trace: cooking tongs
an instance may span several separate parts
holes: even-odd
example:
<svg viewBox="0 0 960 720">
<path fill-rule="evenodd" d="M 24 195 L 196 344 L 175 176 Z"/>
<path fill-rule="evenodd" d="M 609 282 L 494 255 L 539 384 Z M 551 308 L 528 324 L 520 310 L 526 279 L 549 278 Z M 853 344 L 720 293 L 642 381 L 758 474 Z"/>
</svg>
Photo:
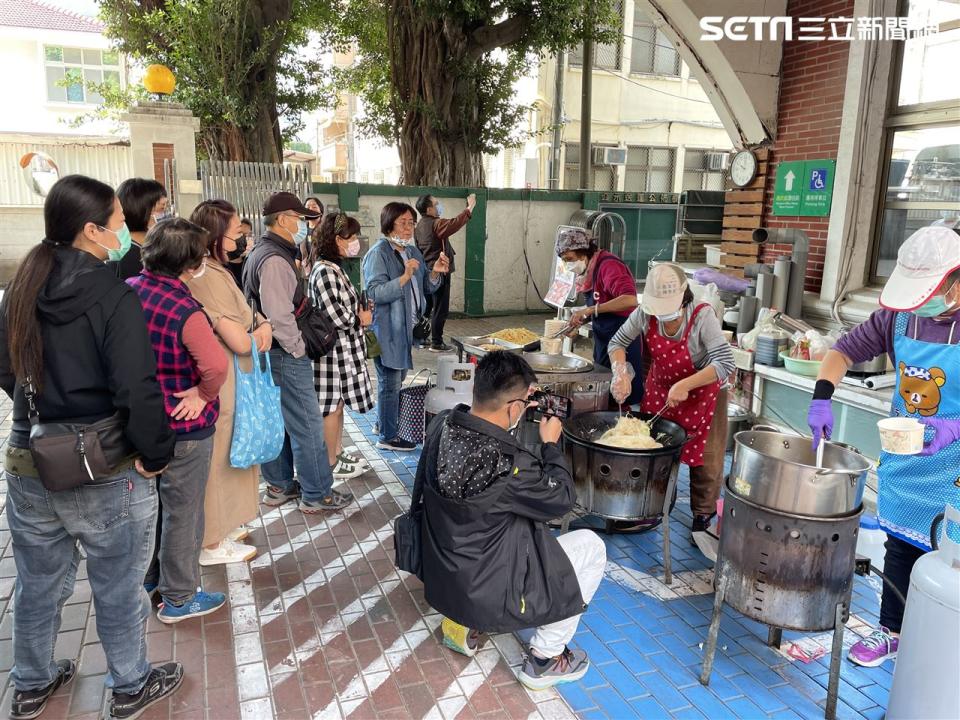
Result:
<svg viewBox="0 0 960 720">
<path fill-rule="evenodd" d="M 548 339 L 556 339 L 566 335 L 573 330 L 578 328 L 579 326 L 572 323 L 568 321 L 561 330 L 551 335 Z"/>
</svg>

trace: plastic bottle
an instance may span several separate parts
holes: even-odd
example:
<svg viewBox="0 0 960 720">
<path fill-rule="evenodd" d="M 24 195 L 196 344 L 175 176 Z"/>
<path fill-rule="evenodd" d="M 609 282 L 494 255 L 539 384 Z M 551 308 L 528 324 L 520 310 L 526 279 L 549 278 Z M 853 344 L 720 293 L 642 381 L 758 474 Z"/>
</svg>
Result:
<svg viewBox="0 0 960 720">
<path fill-rule="evenodd" d="M 885 550 L 884 545 L 887 535 L 880 527 L 877 517 L 869 514 L 862 514 L 860 522 L 860 529 L 858 537 L 856 550 L 857 554 L 868 557 L 872 565 L 883 573 Z"/>
</svg>

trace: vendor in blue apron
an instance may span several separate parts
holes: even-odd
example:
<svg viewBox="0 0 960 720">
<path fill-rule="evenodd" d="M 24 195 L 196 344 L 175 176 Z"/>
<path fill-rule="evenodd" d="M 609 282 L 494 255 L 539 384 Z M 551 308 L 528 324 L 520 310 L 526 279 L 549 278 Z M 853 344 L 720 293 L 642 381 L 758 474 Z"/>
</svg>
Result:
<svg viewBox="0 0 960 720">
<path fill-rule="evenodd" d="M 888 536 L 885 546 L 884 572 L 890 582 L 906 597 L 912 568 L 918 559 L 930 549 L 931 524 L 948 503 L 960 508 L 960 316 L 960 234 L 947 227 L 923 227 L 908 238 L 899 250 L 897 263 L 880 297 L 881 308 L 839 341 L 823 360 L 807 418 L 816 446 L 823 439 L 830 439 L 834 421 L 830 397 L 851 365 L 888 353 L 897 376 L 890 415 L 917 419 L 926 426 L 924 448 L 918 455 L 893 455 L 883 451 L 878 466 L 878 511 L 880 524 Z M 861 666 L 874 667 L 897 656 L 904 607 L 893 591 L 884 584 L 880 612 L 880 627 L 852 646 L 848 659 Z"/>
<path fill-rule="evenodd" d="M 577 291 L 584 294 L 587 306 L 573 314 L 570 322 L 578 327 L 588 322 L 592 323 L 594 347 L 594 363 L 610 369 L 610 360 L 607 349 L 611 340 L 638 304 L 634 277 L 625 263 L 613 253 L 599 249 L 587 232 L 579 229 L 569 229 L 561 232 L 557 245 L 557 255 L 564 261 L 566 269 L 577 276 Z M 626 404 L 637 404 L 642 400 L 644 391 L 643 339 L 639 336 L 627 350 L 627 359 L 637 371 Z"/>
</svg>

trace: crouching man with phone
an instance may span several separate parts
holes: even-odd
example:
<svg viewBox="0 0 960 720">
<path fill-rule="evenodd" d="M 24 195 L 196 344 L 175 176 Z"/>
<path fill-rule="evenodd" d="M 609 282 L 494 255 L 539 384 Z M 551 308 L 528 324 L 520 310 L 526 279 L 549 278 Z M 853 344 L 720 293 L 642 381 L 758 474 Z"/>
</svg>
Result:
<svg viewBox="0 0 960 720">
<path fill-rule="evenodd" d="M 557 417 L 544 418 L 540 426 L 541 448 L 536 452 L 520 443 L 511 432 L 535 400 L 531 397 L 537 378 L 525 359 L 511 352 L 491 352 L 477 363 L 471 408 L 462 405 L 437 417 L 430 425 L 417 472 L 424 504 L 422 569 L 426 601 L 444 615 L 444 644 L 472 657 L 483 642 L 485 634 L 535 628 L 519 677 L 526 687 L 537 690 L 582 678 L 590 666 L 585 652 L 568 648 L 587 603 L 591 600 L 603 576 L 606 559 L 604 542 L 590 530 L 579 530 L 556 537 L 545 524 L 571 510 L 576 497 L 571 469 L 558 444 L 562 425 Z"/>
</svg>

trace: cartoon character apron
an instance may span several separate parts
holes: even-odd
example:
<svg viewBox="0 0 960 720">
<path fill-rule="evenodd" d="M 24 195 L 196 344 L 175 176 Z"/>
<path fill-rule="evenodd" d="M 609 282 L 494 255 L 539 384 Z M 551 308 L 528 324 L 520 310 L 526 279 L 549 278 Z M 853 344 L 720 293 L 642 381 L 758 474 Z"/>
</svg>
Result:
<svg viewBox="0 0 960 720">
<path fill-rule="evenodd" d="M 960 442 L 954 442 L 935 455 L 894 455 L 882 451 L 878 471 L 879 483 L 878 510 L 881 527 L 888 533 L 917 547 L 930 550 L 930 527 L 934 518 L 949 503 L 960 508 Z M 928 417 L 960 419 L 960 345 L 953 344 L 957 323 L 952 326 L 948 344 L 930 343 L 916 339 L 916 316 L 909 313 L 898 313 L 895 320 L 894 355 L 897 362 L 897 382 L 892 402 L 891 415 L 917 418 Z M 908 327 L 913 320 L 914 337 L 909 337 Z M 933 431 L 928 429 L 925 434 L 925 442 L 931 439 Z"/>
<path fill-rule="evenodd" d="M 658 412 L 665 405 L 670 388 L 677 382 L 691 376 L 697 372 L 689 351 L 688 338 L 698 313 L 706 309 L 712 312 L 712 305 L 702 304 L 695 308 L 680 339 L 674 340 L 660 335 L 657 317 L 650 316 L 645 342 L 650 351 L 651 363 L 646 379 L 644 400 L 641 405 L 641 412 L 651 414 Z M 720 385 L 719 380 L 690 391 L 688 399 L 676 406 L 665 410 L 662 417 L 677 423 L 687 431 L 688 439 L 681 453 L 681 461 L 691 467 L 702 466 L 706 439 L 709 432 L 716 406 Z"/>
</svg>

